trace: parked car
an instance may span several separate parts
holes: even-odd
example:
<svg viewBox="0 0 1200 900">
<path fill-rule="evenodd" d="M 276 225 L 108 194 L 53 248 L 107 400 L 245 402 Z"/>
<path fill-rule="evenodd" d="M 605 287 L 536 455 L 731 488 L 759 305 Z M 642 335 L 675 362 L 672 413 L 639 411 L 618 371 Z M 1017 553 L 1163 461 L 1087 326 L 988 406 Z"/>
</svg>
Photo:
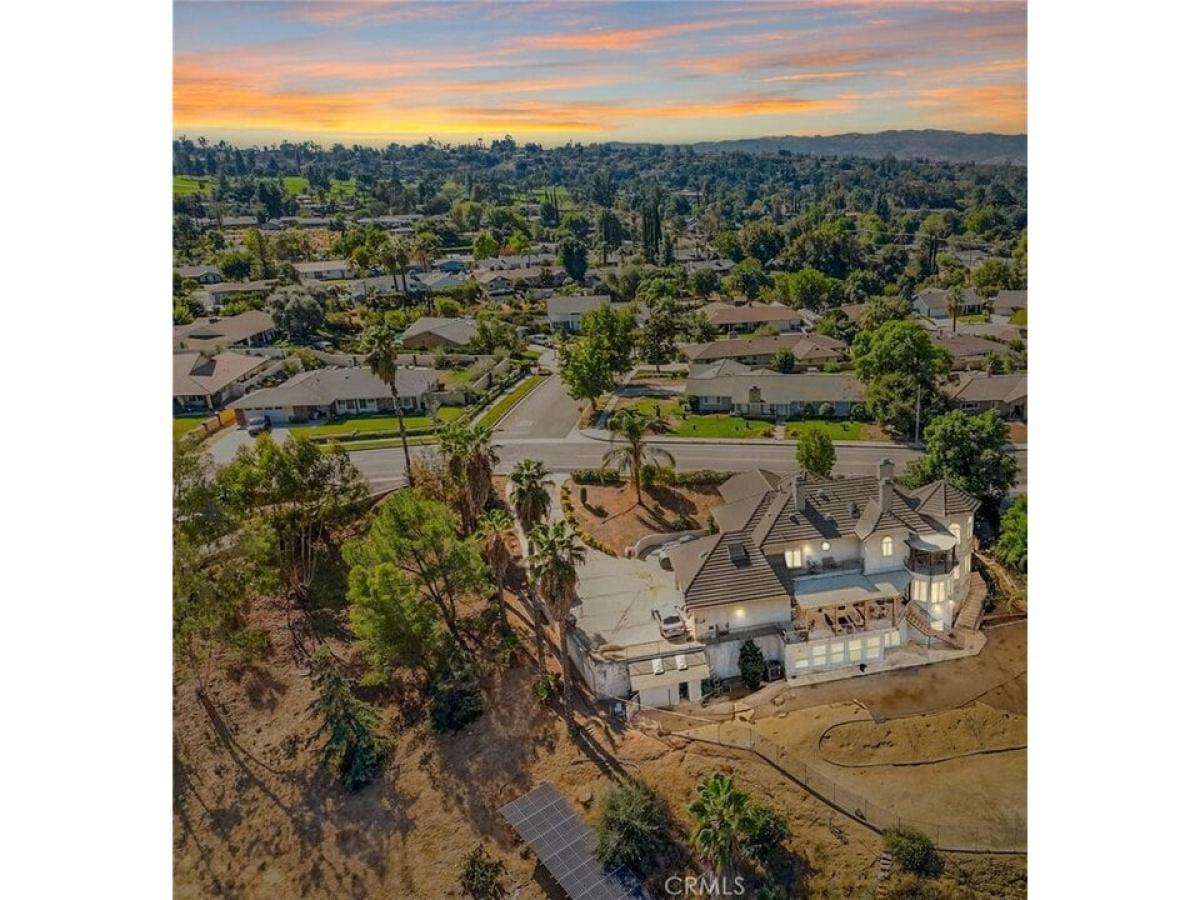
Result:
<svg viewBox="0 0 1200 900">
<path fill-rule="evenodd" d="M 687 631 L 683 620 L 675 606 L 666 604 L 654 608 L 651 613 L 658 623 L 661 634 L 667 638 L 680 637 Z"/>
<path fill-rule="evenodd" d="M 249 435 L 254 436 L 270 430 L 271 423 L 269 418 L 260 416 L 247 419 L 246 429 Z"/>
</svg>

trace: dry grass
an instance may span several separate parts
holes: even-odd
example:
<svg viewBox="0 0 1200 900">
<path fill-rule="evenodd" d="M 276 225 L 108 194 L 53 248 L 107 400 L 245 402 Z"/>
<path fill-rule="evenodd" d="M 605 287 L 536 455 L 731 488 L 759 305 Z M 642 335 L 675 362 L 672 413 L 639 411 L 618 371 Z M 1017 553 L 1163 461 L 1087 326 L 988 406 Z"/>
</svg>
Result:
<svg viewBox="0 0 1200 900">
<path fill-rule="evenodd" d="M 722 501 L 716 486 L 685 487 L 655 486 L 643 487 L 643 506 L 638 506 L 632 485 L 608 486 L 587 485 L 587 506 L 581 502 L 579 486 L 568 480 L 567 487 L 578 528 L 619 553 L 649 534 L 706 528 L 710 511 Z"/>
</svg>

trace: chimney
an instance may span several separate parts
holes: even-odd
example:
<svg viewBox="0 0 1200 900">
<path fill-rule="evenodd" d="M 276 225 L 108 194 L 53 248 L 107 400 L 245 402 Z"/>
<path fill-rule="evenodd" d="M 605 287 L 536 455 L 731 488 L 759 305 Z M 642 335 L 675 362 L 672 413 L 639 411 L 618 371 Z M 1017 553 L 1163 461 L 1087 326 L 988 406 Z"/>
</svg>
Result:
<svg viewBox="0 0 1200 900">
<path fill-rule="evenodd" d="M 799 515 L 804 511 L 806 500 L 806 486 L 802 475 L 796 473 L 792 480 L 792 488 L 794 507 L 794 514 Z"/>
<path fill-rule="evenodd" d="M 879 485 L 879 504 L 881 513 L 887 512 L 890 508 L 892 501 L 894 487 L 891 477 L 881 478 Z"/>
<path fill-rule="evenodd" d="M 877 465 L 878 480 L 893 478 L 894 474 L 894 462 L 889 458 L 882 458 Z"/>
</svg>

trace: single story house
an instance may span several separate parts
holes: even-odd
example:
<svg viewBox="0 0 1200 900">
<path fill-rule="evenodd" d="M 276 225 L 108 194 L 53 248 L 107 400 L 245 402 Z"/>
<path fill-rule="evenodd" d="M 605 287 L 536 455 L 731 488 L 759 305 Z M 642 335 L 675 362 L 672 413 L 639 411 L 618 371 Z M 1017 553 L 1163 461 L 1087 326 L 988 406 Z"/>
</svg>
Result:
<svg viewBox="0 0 1200 900">
<path fill-rule="evenodd" d="M 193 280 L 202 285 L 212 285 L 224 281 L 224 277 L 217 267 L 210 265 L 199 265 L 195 266 L 179 266 L 175 271 L 183 279 Z"/>
<path fill-rule="evenodd" d="M 269 293 L 276 285 L 275 280 L 256 280 L 252 281 L 222 282 L 204 285 L 197 295 L 206 309 L 219 310 L 223 307 L 234 297 L 241 294 L 262 295 Z"/>
<path fill-rule="evenodd" d="M 534 253 L 484 258 L 475 262 L 475 271 L 503 271 L 521 269 L 537 268 L 555 265 L 557 260 L 555 252 L 540 252 Z"/>
<path fill-rule="evenodd" d="M 354 270 L 352 265 L 347 259 L 306 262 L 298 262 L 293 264 L 299 276 L 302 281 L 321 280 L 333 280 L 348 279 L 354 276 Z"/>
<path fill-rule="evenodd" d="M 231 404 L 241 425 L 251 418 L 264 417 L 274 425 L 351 415 L 394 412 L 395 408 L 389 388 L 366 367 L 320 369 L 299 373 L 281 385 L 248 393 Z M 429 395 L 437 388 L 438 378 L 435 370 L 428 368 L 406 367 L 397 370 L 395 382 L 402 411 L 416 413 L 427 409 Z"/>
<path fill-rule="evenodd" d="M 1024 421 L 1027 416 L 1027 374 L 1023 372 L 1007 374 L 965 373 L 958 376 L 948 388 L 947 392 L 955 407 L 966 412 L 982 412 L 993 409 L 1005 418 L 1014 418 Z"/>
<path fill-rule="evenodd" d="M 993 313 L 999 315 L 1010 316 L 1019 309 L 1027 310 L 1027 290 L 1002 290 L 989 301 Z"/>
<path fill-rule="evenodd" d="M 730 412 L 747 417 L 785 419 L 816 414 L 828 403 L 836 417 L 848 417 L 853 406 L 865 402 L 867 390 L 855 375 L 802 372 L 786 374 L 767 369 L 753 369 L 730 359 L 711 365 L 692 366 L 688 376 L 686 390 L 700 412 Z"/>
<path fill-rule="evenodd" d="M 423 316 L 414 321 L 402 334 L 400 343 L 407 349 L 430 349 L 441 348 L 453 352 L 461 352 L 466 350 L 475 336 L 477 328 L 473 318 L 448 318 Z"/>
<path fill-rule="evenodd" d="M 186 350 L 173 353 L 173 404 L 175 412 L 217 411 L 230 400 L 242 395 L 248 386 L 260 377 L 277 362 L 271 358 L 229 351 L 223 351 L 213 354 L 192 350 Z"/>
<path fill-rule="evenodd" d="M 946 307 L 947 290 L 931 288 L 925 288 L 913 299 L 913 308 L 916 313 L 925 317 L 938 319 L 951 317 Z M 967 288 L 963 292 L 958 315 L 964 316 L 982 313 L 987 306 L 987 300 L 981 296 L 972 288 Z"/>
<path fill-rule="evenodd" d="M 762 367 L 770 364 L 775 353 L 784 349 L 791 350 L 796 358 L 796 368 L 821 367 L 827 363 L 843 360 L 847 351 L 846 344 L 842 340 L 819 334 L 804 334 L 795 333 L 777 335 L 712 341 L 707 343 L 682 345 L 681 349 L 692 363 L 713 362 L 724 359 L 732 359 L 751 367 Z"/>
<path fill-rule="evenodd" d="M 483 271 L 476 271 L 473 276 L 480 287 L 489 298 L 495 298 L 505 296 L 513 293 L 516 285 L 515 280 L 507 272 L 499 270 L 487 270 Z"/>
<path fill-rule="evenodd" d="M 552 296 L 547 299 L 547 315 L 552 329 L 576 332 L 580 329 L 583 314 L 588 311 L 612 305 L 611 297 L 607 295 L 573 295 L 569 296 Z"/>
<path fill-rule="evenodd" d="M 275 326 L 270 314 L 259 310 L 249 310 L 236 316 L 226 317 L 212 316 L 198 319 L 191 323 L 174 327 L 173 341 L 175 349 L 201 350 L 213 352 L 233 347 L 254 347 L 266 345 L 275 337 Z"/>
<path fill-rule="evenodd" d="M 798 311 L 781 304 L 770 304 L 752 303 L 738 305 L 722 302 L 713 302 L 702 307 L 699 312 L 714 326 L 729 333 L 738 332 L 751 332 L 764 325 L 776 326 L 781 332 L 801 330 L 806 323 Z"/>
<path fill-rule="evenodd" d="M 432 271 L 427 273 L 418 273 L 407 276 L 410 290 L 425 293 L 447 292 L 461 287 L 467 283 L 468 275 L 461 272 Z"/>
<path fill-rule="evenodd" d="M 706 269 L 710 270 L 719 276 L 727 275 L 736 264 L 732 259 L 724 258 L 708 259 L 688 261 L 683 262 L 684 270 L 690 275 L 694 274 L 698 271 Z"/>
<path fill-rule="evenodd" d="M 980 365 L 992 354 L 1003 353 L 1006 349 L 1005 344 L 985 338 L 963 333 L 948 333 L 943 330 L 934 335 L 934 342 L 950 351 L 953 358 L 952 367 L 956 369 L 965 369 Z"/>
</svg>

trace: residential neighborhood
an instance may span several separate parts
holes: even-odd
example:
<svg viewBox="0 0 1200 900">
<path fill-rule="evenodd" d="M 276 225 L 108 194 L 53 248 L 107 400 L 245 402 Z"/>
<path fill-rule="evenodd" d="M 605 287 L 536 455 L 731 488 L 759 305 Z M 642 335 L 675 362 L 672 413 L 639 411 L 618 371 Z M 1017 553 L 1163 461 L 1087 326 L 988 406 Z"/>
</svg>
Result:
<svg viewBox="0 0 1200 900">
<path fill-rule="evenodd" d="M 878 896 L 881 883 L 935 890 L 968 883 L 973 896 L 1024 896 L 1026 832 L 1024 672 L 1029 408 L 1025 171 L 1020 164 L 875 157 L 725 153 L 715 181 L 711 157 L 641 146 L 399 145 L 394 149 L 222 145 L 177 137 L 172 275 L 177 594 L 179 766 L 215 810 L 245 803 L 247 819 L 228 828 L 251 849 L 262 830 L 290 843 L 293 824 L 222 766 L 212 715 L 237 723 L 237 737 L 284 774 L 263 777 L 286 803 L 320 810 L 362 802 L 355 823 L 321 825 L 320 851 L 368 887 L 312 888 L 363 895 L 574 896 L 527 810 L 551 802 L 608 842 L 619 790 L 639 790 L 674 823 L 653 832 L 678 849 L 629 869 L 630 896 L 666 896 L 661 878 L 710 866 L 692 836 L 698 783 L 727 772 L 788 829 L 773 853 L 820 852 L 809 872 L 738 857 L 760 896 Z M 337 843 L 333 827 L 355 834 L 405 834 L 431 871 L 400 863 L 390 842 L 375 873 Z M 896 840 L 914 840 L 953 865 L 953 875 L 878 875 Z M 294 894 L 305 860 L 287 844 L 278 859 L 248 848 L 246 866 L 285 866 L 279 890 Z M 202 851 L 180 839 L 178 886 L 194 886 Z M 240 864 L 218 863 L 234 895 L 261 895 Z M 357 737 L 319 752 L 300 739 L 325 726 Z M 626 883 L 584 843 L 600 883 Z M 480 890 L 462 888 L 462 871 L 499 873 Z M 237 703 L 210 714 L 197 692 Z M 199 845 L 222 841 L 205 819 Z"/>
</svg>

